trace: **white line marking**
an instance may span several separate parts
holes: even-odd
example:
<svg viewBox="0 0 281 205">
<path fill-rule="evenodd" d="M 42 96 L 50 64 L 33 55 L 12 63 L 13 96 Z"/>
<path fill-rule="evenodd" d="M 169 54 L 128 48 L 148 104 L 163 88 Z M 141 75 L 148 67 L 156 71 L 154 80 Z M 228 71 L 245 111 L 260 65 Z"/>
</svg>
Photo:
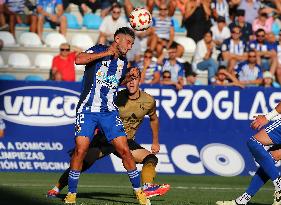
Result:
<svg viewBox="0 0 281 205">
<path fill-rule="evenodd" d="M 246 187 L 213 187 L 187 186 L 171 186 L 171 189 L 177 189 L 186 190 L 190 189 L 195 190 L 246 190 Z M 1 183 L 0 186 L 15 187 L 45 187 L 50 185 L 46 183 L 45 185 L 41 184 L 37 184 L 19 183 L 14 183 L 10 184 L 6 183 Z M 130 186 L 123 186 L 105 185 L 78 185 L 78 187 L 83 188 L 112 188 L 116 189 L 121 188 L 126 188 L 130 189 L 132 187 Z M 262 190 L 267 191 L 272 191 L 274 190 L 273 187 L 271 188 L 262 188 Z"/>
</svg>

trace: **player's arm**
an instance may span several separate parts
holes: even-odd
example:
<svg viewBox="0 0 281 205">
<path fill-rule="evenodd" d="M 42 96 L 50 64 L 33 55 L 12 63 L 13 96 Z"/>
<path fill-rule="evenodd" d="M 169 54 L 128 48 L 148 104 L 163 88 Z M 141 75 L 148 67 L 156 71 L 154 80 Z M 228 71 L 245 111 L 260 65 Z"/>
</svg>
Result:
<svg viewBox="0 0 281 205">
<path fill-rule="evenodd" d="M 271 120 L 277 116 L 277 115 L 281 114 L 281 102 L 279 102 L 279 104 L 270 112 L 265 115 L 261 115 L 253 117 L 255 118 L 253 122 L 251 123 L 251 127 L 254 129 L 260 129 L 265 125 Z"/>
<path fill-rule="evenodd" d="M 75 64 L 80 65 L 85 65 L 94 61 L 101 58 L 108 56 L 113 55 L 115 54 L 115 50 L 113 50 L 110 46 L 109 49 L 105 51 L 97 53 L 93 52 L 82 52 L 77 55 L 75 59 Z"/>
<path fill-rule="evenodd" d="M 153 154 L 155 154 L 159 152 L 160 148 L 158 136 L 159 130 L 159 122 L 156 112 L 153 112 L 155 113 L 150 116 L 150 124 L 152 131 L 152 143 L 151 150 Z"/>
</svg>

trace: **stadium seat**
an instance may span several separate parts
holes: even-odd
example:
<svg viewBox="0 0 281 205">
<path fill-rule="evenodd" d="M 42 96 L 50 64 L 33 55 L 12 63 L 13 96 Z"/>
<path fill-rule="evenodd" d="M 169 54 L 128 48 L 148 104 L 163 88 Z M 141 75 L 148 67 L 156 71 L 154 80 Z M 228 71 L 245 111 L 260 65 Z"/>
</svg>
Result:
<svg viewBox="0 0 281 205">
<path fill-rule="evenodd" d="M 101 17 L 95 14 L 89 13 L 85 14 L 85 15 L 83 19 L 83 26 L 84 26 L 88 29 L 99 29 L 100 25 L 101 25 L 102 19 Z"/>
<path fill-rule="evenodd" d="M 21 34 L 19 38 L 19 43 L 24 46 L 29 47 L 38 47 L 42 46 L 42 43 L 39 36 L 35 33 L 31 32 L 25 32 Z"/>
<path fill-rule="evenodd" d="M 16 80 L 16 77 L 14 75 L 10 74 L 0 74 L 0 80 Z"/>
<path fill-rule="evenodd" d="M 185 53 L 194 53 L 196 48 L 196 44 L 194 40 L 190 38 L 182 36 L 175 36 L 175 40 L 174 38 L 175 42 L 176 42 L 184 47 Z"/>
<path fill-rule="evenodd" d="M 17 46 L 14 36 L 9 32 L 5 31 L 0 31 L 0 39 L 2 39 L 4 43 L 4 46 Z"/>
<path fill-rule="evenodd" d="M 8 61 L 8 65 L 15 68 L 29 68 L 31 67 L 31 63 L 29 58 L 28 57 L 25 53 L 13 53 L 9 55 Z"/>
<path fill-rule="evenodd" d="M 76 17 L 76 16 L 70 13 L 64 13 L 64 17 L 65 15 L 67 19 L 67 27 L 71 29 L 81 29 L 81 26 L 80 26 Z"/>
<path fill-rule="evenodd" d="M 29 75 L 25 77 L 25 80 L 28 81 L 44 81 L 44 80 L 41 76 L 35 75 Z"/>
<path fill-rule="evenodd" d="M 89 35 L 87 34 L 77 33 L 79 34 L 74 34 L 71 39 L 71 45 L 73 45 L 79 47 L 83 49 L 87 49 L 93 46 L 93 41 Z"/>
<path fill-rule="evenodd" d="M 5 64 L 2 56 L 0 54 L 0 67 L 5 67 Z"/>
<path fill-rule="evenodd" d="M 41 69 L 51 69 L 53 57 L 51 54 L 46 54 L 40 53 L 42 54 L 38 54 L 35 58 L 35 66 Z"/>
<path fill-rule="evenodd" d="M 174 25 L 175 32 L 182 33 L 186 32 L 186 29 L 181 27 L 179 22 L 176 18 L 172 18 Z"/>
<path fill-rule="evenodd" d="M 45 44 L 50 47 L 55 48 L 59 48 L 59 47 L 62 43 L 66 43 L 67 41 L 65 37 L 61 34 L 56 32 L 51 32 L 53 33 L 48 33 L 46 37 L 45 38 Z"/>
</svg>

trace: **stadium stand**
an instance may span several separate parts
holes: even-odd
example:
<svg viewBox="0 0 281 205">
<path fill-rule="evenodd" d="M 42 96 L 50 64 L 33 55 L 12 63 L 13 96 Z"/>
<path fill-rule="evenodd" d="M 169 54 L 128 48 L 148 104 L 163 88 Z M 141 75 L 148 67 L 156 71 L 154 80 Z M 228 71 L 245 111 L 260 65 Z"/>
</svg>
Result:
<svg viewBox="0 0 281 205">
<path fill-rule="evenodd" d="M 59 33 L 55 32 L 50 32 L 52 33 L 48 33 L 45 38 L 45 44 L 50 47 L 53 48 L 59 48 L 59 47 L 62 43 L 66 43 L 67 41 L 63 35 Z"/>
<path fill-rule="evenodd" d="M 2 39 L 4 43 L 5 46 L 17 46 L 16 41 L 12 34 L 6 31 L 0 31 L 0 39 Z"/>
<path fill-rule="evenodd" d="M 49 54 L 39 53 L 41 54 L 36 55 L 34 63 L 35 67 L 38 67 L 40 69 L 48 69 L 50 70 L 52 66 L 53 55 Z"/>
<path fill-rule="evenodd" d="M 102 21 L 102 18 L 99 16 L 95 14 L 87 13 L 89 14 L 86 14 L 83 18 L 83 26 L 84 26 L 88 29 L 98 29 Z"/>
<path fill-rule="evenodd" d="M 67 27 L 71 29 L 81 29 L 81 25 L 79 24 L 77 19 L 76 16 L 70 13 L 64 13 L 64 17 L 65 15 L 67 19 Z"/>
<path fill-rule="evenodd" d="M 16 77 L 14 75 L 10 74 L 0 74 L 0 80 L 16 80 Z"/>
<path fill-rule="evenodd" d="M 29 75 L 25 77 L 25 80 L 28 81 L 44 81 L 44 80 L 41 76 L 37 75 Z"/>
<path fill-rule="evenodd" d="M 36 33 L 30 32 L 25 32 L 21 34 L 19 38 L 19 44 L 27 47 L 38 47 L 42 46 L 42 43 L 39 37 Z"/>
<path fill-rule="evenodd" d="M 78 34 L 74 34 L 71 39 L 71 45 L 73 45 L 79 47 L 83 49 L 87 49 L 91 47 L 94 43 L 90 36 L 88 34 L 76 33 Z"/>
<path fill-rule="evenodd" d="M 24 53 L 14 52 L 16 53 L 13 53 L 9 56 L 8 61 L 8 65 L 14 68 L 24 69 L 28 69 L 31 68 L 31 64 L 30 60 L 26 54 Z"/>
</svg>

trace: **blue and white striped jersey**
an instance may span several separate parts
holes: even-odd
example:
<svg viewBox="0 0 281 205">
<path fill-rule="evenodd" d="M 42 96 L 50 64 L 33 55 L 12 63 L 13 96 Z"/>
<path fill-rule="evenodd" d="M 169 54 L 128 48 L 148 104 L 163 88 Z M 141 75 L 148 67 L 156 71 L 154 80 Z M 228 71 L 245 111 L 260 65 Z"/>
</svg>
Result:
<svg viewBox="0 0 281 205">
<path fill-rule="evenodd" d="M 253 40 L 255 41 L 251 41 L 249 44 L 249 49 L 254 49 L 258 51 L 268 51 L 272 49 L 274 48 L 270 48 L 270 45 L 266 42 L 265 42 L 262 44 L 258 43 L 257 40 Z"/>
<path fill-rule="evenodd" d="M 230 38 L 229 38 L 225 40 L 224 41 L 222 45 L 222 49 L 221 47 L 222 52 L 227 51 L 228 51 L 233 54 L 239 55 L 243 55 L 247 50 L 246 44 L 241 39 L 238 44 L 235 44 L 233 40 Z"/>
<path fill-rule="evenodd" d="M 105 112 L 112 111 L 117 109 L 113 101 L 119 84 L 121 80 L 125 75 L 126 70 L 128 62 L 126 58 L 113 58 L 113 56 L 108 56 L 98 59 L 86 65 L 85 68 L 82 86 L 82 91 L 79 102 L 77 106 L 77 113 L 86 112 Z M 97 45 L 90 48 L 85 52 L 90 53 L 98 53 L 106 51 L 108 48 L 108 46 L 101 45 Z"/>
<path fill-rule="evenodd" d="M 159 18 L 161 17 L 153 17 L 152 20 L 152 25 L 155 29 L 155 31 L 157 35 L 159 38 L 169 40 L 170 38 L 170 28 L 173 27 L 174 27 L 174 23 L 172 19 L 173 18 L 167 17 L 164 19 Z"/>
<path fill-rule="evenodd" d="M 169 71 L 171 74 L 171 81 L 176 82 L 178 82 L 178 78 L 180 77 L 184 77 L 184 69 L 183 64 L 177 61 L 175 65 L 171 65 L 170 61 L 168 60 L 170 59 L 165 58 L 163 61 L 162 72 L 161 70 L 162 74 L 164 71 Z"/>
<path fill-rule="evenodd" d="M 261 68 L 257 63 L 254 68 L 250 68 L 249 65 L 248 61 L 245 61 L 239 64 L 238 65 L 236 69 L 238 75 L 238 79 L 241 81 L 245 81 L 254 80 L 261 78 L 262 78 L 262 70 Z"/>
</svg>

